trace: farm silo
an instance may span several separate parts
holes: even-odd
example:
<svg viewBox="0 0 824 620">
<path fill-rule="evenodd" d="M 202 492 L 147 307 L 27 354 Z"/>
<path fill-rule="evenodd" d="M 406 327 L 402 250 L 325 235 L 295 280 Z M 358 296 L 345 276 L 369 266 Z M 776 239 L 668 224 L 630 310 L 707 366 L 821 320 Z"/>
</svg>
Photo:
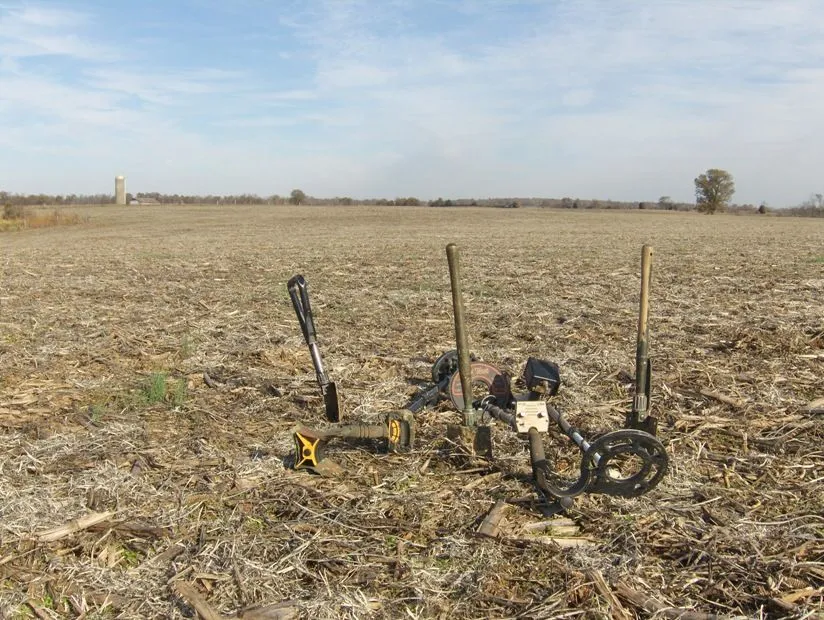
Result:
<svg viewBox="0 0 824 620">
<path fill-rule="evenodd" d="M 115 205 L 126 205 L 125 176 L 117 176 L 115 180 Z"/>
</svg>

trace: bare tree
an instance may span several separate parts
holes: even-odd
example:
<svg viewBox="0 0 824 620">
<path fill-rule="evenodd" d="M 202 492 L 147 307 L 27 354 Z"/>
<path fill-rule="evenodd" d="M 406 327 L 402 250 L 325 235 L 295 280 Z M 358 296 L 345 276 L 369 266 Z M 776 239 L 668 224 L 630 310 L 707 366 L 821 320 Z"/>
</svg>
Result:
<svg viewBox="0 0 824 620">
<path fill-rule="evenodd" d="M 732 175 L 727 171 L 719 169 L 710 169 L 695 179 L 696 195 L 696 201 L 698 210 L 703 213 L 713 214 L 718 211 L 723 211 L 729 203 L 735 191 L 735 187 Z"/>
</svg>

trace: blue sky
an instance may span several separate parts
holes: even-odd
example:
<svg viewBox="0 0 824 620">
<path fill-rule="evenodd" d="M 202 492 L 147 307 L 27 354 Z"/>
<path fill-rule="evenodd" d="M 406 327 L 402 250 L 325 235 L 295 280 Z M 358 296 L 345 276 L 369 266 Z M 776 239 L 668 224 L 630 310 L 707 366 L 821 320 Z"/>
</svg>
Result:
<svg viewBox="0 0 824 620">
<path fill-rule="evenodd" d="M 736 202 L 794 205 L 824 188 L 824 4 L 819 0 L 177 0 L 49 2 L 0 0 L 0 189 L 21 192 L 111 192 L 114 175 L 126 174 L 129 192 L 286 194 L 296 186 L 315 196 L 422 197 L 544 196 L 656 201 L 661 194 L 692 202 L 694 177 L 710 167 L 726 168 L 736 177 Z"/>
</svg>

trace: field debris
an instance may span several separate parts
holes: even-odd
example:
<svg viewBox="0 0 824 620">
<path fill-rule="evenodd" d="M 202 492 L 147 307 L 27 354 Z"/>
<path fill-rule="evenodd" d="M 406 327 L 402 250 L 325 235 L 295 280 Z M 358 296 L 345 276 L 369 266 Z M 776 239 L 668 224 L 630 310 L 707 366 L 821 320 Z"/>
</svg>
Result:
<svg viewBox="0 0 824 620">
<path fill-rule="evenodd" d="M 54 542 L 91 527 L 109 520 L 115 513 L 113 512 L 106 512 L 102 513 L 92 513 L 77 519 L 65 525 L 54 528 L 40 534 L 38 534 L 36 538 L 38 542 Z"/>
<path fill-rule="evenodd" d="M 810 618 L 824 612 L 824 426 L 820 410 L 824 384 L 824 330 L 819 257 L 824 221 L 665 212 L 561 212 L 541 209 L 252 207 L 88 208 L 86 224 L 4 234 L 0 286 L 0 608 L 7 618 L 51 617 L 186 618 L 551 618 L 555 617 Z M 630 499 L 584 494 L 567 515 L 548 514 L 533 492 L 524 441 L 493 426 L 493 459 L 457 455 L 447 444 L 446 426 L 461 418 L 448 404 L 418 413 L 415 446 L 409 454 L 382 454 L 371 444 L 330 443 L 329 452 L 346 474 L 330 478 L 294 470 L 294 426 L 325 427 L 324 401 L 284 284 L 297 271 L 312 282 L 312 307 L 323 334 L 324 361 L 338 385 L 346 418 L 379 424 L 385 412 L 401 408 L 427 379 L 433 361 L 455 342 L 443 247 L 451 240 L 462 246 L 463 293 L 473 355 L 515 373 L 530 355 L 556 361 L 563 385 L 551 403 L 591 437 L 621 426 L 631 402 L 638 288 L 637 248 L 649 241 L 656 249 L 651 295 L 652 412 L 671 461 L 667 476 L 650 494 Z M 550 431 L 546 453 L 556 469 L 572 475 L 581 455 L 565 437 Z M 501 521 L 488 524 L 495 536 L 478 534 L 491 509 L 500 505 Z"/>
<path fill-rule="evenodd" d="M 810 414 L 817 414 L 819 415 L 824 414 L 824 398 L 820 398 L 810 402 L 804 409 L 804 412 Z"/>
</svg>

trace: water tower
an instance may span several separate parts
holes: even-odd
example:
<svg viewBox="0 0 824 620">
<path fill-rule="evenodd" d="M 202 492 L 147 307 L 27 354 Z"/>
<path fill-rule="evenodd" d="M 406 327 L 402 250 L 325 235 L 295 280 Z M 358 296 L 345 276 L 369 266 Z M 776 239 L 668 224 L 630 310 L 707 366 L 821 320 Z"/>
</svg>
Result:
<svg viewBox="0 0 824 620">
<path fill-rule="evenodd" d="M 115 178 L 115 205 L 126 205 L 125 177 L 121 175 Z"/>
</svg>

